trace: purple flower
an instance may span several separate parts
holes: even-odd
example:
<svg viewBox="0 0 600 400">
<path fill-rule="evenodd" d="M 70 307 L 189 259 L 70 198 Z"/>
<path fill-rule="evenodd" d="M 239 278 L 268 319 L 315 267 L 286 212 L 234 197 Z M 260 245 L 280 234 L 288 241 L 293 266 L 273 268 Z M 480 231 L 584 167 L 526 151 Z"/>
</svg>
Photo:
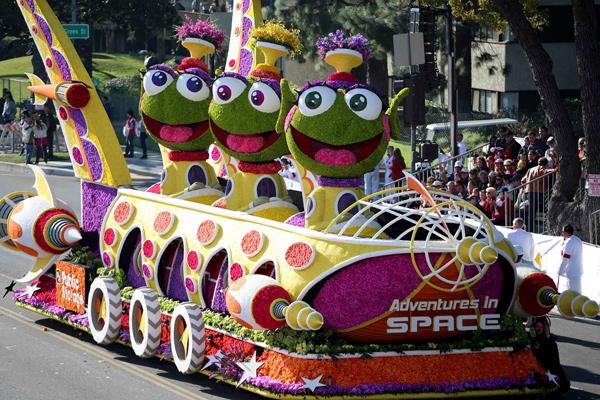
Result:
<svg viewBox="0 0 600 400">
<path fill-rule="evenodd" d="M 186 21 L 183 25 L 174 27 L 176 28 L 178 41 L 182 41 L 188 37 L 192 37 L 202 39 L 214 44 L 217 52 L 219 52 L 223 50 L 222 44 L 225 39 L 225 34 L 221 31 L 217 29 L 215 25 L 199 20 L 194 23 L 188 16 L 185 21 Z"/>
<path fill-rule="evenodd" d="M 350 49 L 359 52 L 363 58 L 363 63 L 368 60 L 372 53 L 369 46 L 369 40 L 365 39 L 360 33 L 354 36 L 345 38 L 343 30 L 338 30 L 334 33 L 331 33 L 326 37 L 319 38 L 316 44 L 319 49 L 319 54 L 324 61 L 328 52 L 337 49 Z"/>
</svg>

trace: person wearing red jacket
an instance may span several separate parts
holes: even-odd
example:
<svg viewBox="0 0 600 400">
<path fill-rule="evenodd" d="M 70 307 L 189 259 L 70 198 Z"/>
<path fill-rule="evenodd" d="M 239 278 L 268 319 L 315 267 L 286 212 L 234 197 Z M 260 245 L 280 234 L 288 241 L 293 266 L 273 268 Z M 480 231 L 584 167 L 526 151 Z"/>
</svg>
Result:
<svg viewBox="0 0 600 400">
<path fill-rule="evenodd" d="M 399 148 L 394 149 L 392 166 L 391 171 L 392 169 L 392 181 L 396 181 L 405 177 L 403 170 L 407 167 L 406 166 L 404 159 Z"/>
<path fill-rule="evenodd" d="M 125 127 L 127 128 L 126 145 L 125 152 L 124 156 L 130 158 L 134 158 L 134 139 L 136 135 L 136 125 L 137 123 L 133 109 L 127 111 L 128 118 Z"/>
</svg>

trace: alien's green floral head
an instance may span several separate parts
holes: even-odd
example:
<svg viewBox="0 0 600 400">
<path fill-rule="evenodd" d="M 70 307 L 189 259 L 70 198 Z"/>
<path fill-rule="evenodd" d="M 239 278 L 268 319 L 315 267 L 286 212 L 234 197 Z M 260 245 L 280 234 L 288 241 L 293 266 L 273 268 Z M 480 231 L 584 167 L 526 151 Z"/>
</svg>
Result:
<svg viewBox="0 0 600 400">
<path fill-rule="evenodd" d="M 202 68 L 187 68 L 175 71 L 164 65 L 156 65 L 149 68 L 143 76 L 143 93 L 140 105 L 141 114 L 147 131 L 155 141 L 169 149 L 183 151 L 199 151 L 208 148 L 214 140 L 209 130 L 208 115 L 208 109 L 211 99 L 211 80 L 209 76 Z"/>
<path fill-rule="evenodd" d="M 399 138 L 399 120 L 397 116 L 398 102 L 408 93 L 403 91 L 395 98 L 390 107 L 385 113 L 382 99 L 377 90 L 367 85 L 338 81 L 321 82 L 315 81 L 308 84 L 301 89 L 297 101 L 290 91 L 287 81 L 282 80 L 282 90 L 284 102 L 278 123 L 278 131 L 285 131 L 289 149 L 297 161 L 307 169 L 320 176 L 336 178 L 356 178 L 372 170 L 381 161 L 390 138 Z"/>
<path fill-rule="evenodd" d="M 224 73 L 217 78 L 213 85 L 213 98 L 209 111 L 211 130 L 220 148 L 226 153 L 242 161 L 257 163 L 270 161 L 287 153 L 287 145 L 284 134 L 278 134 L 275 130 L 280 110 L 281 102 L 280 84 L 276 80 L 263 78 L 251 77 L 247 78 L 235 73 Z"/>
</svg>

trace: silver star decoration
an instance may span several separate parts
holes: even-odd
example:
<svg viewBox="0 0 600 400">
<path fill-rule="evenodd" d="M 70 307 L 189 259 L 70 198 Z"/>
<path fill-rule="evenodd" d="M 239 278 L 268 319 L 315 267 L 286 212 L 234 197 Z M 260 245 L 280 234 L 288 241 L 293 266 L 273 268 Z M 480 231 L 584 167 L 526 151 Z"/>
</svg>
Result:
<svg viewBox="0 0 600 400">
<path fill-rule="evenodd" d="M 250 362 L 239 362 L 235 363 L 243 370 L 243 374 L 238 383 L 236 387 L 237 387 L 244 382 L 249 378 L 257 378 L 257 372 L 258 368 L 264 364 L 264 362 L 256 362 L 256 353 L 254 353 Z"/>
<path fill-rule="evenodd" d="M 300 389 L 310 389 L 313 393 L 316 388 L 326 386 L 325 384 L 320 383 L 320 381 L 323 375 L 321 375 L 316 378 L 312 380 L 302 377 L 300 378 L 304 381 L 304 385 L 299 388 Z"/>
<path fill-rule="evenodd" d="M 219 351 L 213 355 L 207 355 L 208 361 L 204 366 L 202 369 L 203 370 L 209 367 L 214 364 L 215 366 L 216 364 L 218 368 L 219 367 L 221 366 L 221 360 L 224 355 L 220 348 Z"/>
<path fill-rule="evenodd" d="M 21 298 L 26 296 L 29 298 L 38 290 L 40 290 L 36 283 L 34 286 L 27 286 L 25 292 L 21 293 L 18 298 L 20 299 Z"/>
<path fill-rule="evenodd" d="M 556 379 L 558 376 L 553 374 L 549 371 L 546 371 L 546 375 L 547 375 L 549 381 L 553 382 L 556 386 L 559 386 L 558 381 L 557 383 Z"/>
</svg>

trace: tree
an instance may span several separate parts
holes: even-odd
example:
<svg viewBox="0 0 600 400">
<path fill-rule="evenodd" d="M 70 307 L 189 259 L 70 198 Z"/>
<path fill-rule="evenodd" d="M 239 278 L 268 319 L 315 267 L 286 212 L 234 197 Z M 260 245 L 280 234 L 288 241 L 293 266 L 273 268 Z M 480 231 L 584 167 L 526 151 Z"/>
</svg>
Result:
<svg viewBox="0 0 600 400">
<path fill-rule="evenodd" d="M 292 24 L 302 32 L 301 40 L 304 46 L 303 56 L 313 58 L 317 57 L 316 43 L 318 38 L 338 29 L 344 29 L 347 36 L 359 33 L 370 40 L 373 48 L 373 55 L 367 65 L 367 82 L 387 94 L 387 53 L 392 51 L 394 34 L 403 33 L 408 31 L 409 6 L 407 1 L 401 0 L 379 0 L 361 1 L 325 0 L 275 0 L 275 16 L 285 22 Z"/>
<path fill-rule="evenodd" d="M 156 30 L 169 29 L 181 21 L 172 3 L 168 0 L 77 0 L 77 15 L 79 23 L 86 23 L 90 25 L 90 30 L 100 29 L 104 30 L 107 43 L 107 52 L 111 54 L 116 32 L 127 33 L 128 40 L 138 40 L 144 43 L 156 36 Z M 60 20 L 64 23 L 69 22 L 71 18 L 70 2 L 59 0 L 48 0 Z"/>
<path fill-rule="evenodd" d="M 600 199 L 577 195 L 579 191 L 580 169 L 577 152 L 576 141 L 571 122 L 559 94 L 557 83 L 552 71 L 552 60 L 542 46 L 536 30 L 544 27 L 546 23 L 546 14 L 539 7 L 539 0 L 449 0 L 453 14 L 460 18 L 502 30 L 508 25 L 520 44 L 528 60 L 540 98 L 542 107 L 549 121 L 550 128 L 557 141 L 557 149 L 560 167 L 550 202 L 547 224 L 550 233 L 559 234 L 562 225 L 568 222 L 574 224 L 583 239 L 588 237 L 588 220 L 590 212 L 599 209 Z M 582 110 L 587 147 L 587 160 L 586 168 L 589 173 L 600 173 L 600 142 L 597 138 L 600 126 L 600 77 L 600 48 L 598 41 L 596 15 L 593 0 L 573 0 L 578 71 L 582 97 Z M 428 2 L 440 5 L 442 1 L 433 0 Z"/>
</svg>

